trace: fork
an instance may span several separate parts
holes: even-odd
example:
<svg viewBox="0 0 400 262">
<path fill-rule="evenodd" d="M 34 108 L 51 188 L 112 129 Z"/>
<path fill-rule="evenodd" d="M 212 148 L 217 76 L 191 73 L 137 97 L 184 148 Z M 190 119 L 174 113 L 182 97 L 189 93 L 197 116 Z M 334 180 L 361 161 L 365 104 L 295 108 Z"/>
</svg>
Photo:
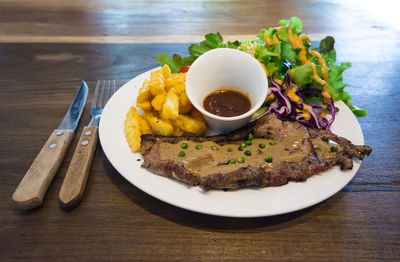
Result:
<svg viewBox="0 0 400 262">
<path fill-rule="evenodd" d="M 91 119 L 88 125 L 84 127 L 75 151 L 65 177 L 59 193 L 59 200 L 61 208 L 66 209 L 71 209 L 75 207 L 79 204 L 83 197 L 89 174 L 90 168 L 96 148 L 98 136 L 98 129 L 99 123 L 103 109 L 109 99 L 114 93 L 116 91 L 115 84 L 115 80 L 98 80 L 94 94 L 90 111 Z"/>
</svg>

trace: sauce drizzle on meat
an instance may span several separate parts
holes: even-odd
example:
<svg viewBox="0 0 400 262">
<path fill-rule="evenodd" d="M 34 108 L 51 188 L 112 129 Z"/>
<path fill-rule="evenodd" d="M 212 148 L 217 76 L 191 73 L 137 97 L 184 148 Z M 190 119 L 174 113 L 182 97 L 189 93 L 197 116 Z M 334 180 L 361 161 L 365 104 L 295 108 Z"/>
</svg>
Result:
<svg viewBox="0 0 400 262">
<path fill-rule="evenodd" d="M 160 143 L 160 156 L 161 160 L 171 160 L 182 163 L 191 173 L 201 176 L 207 176 L 211 174 L 232 172 L 242 167 L 251 166 L 256 166 L 261 167 L 265 166 L 274 167 L 278 166 L 283 162 L 294 163 L 302 161 L 307 155 L 303 148 L 303 142 L 306 137 L 292 135 L 286 137 L 276 143 L 268 139 L 258 138 L 253 140 L 251 145 L 246 145 L 245 149 L 240 148 L 240 142 L 236 143 L 230 143 L 222 145 L 212 141 L 208 141 L 199 143 L 187 140 L 181 141 L 189 146 L 185 150 L 185 157 L 179 157 L 179 153 L 182 149 L 179 144 L 165 143 Z M 325 142 L 320 139 L 313 139 L 314 149 L 322 156 L 327 159 L 335 156 L 337 154 L 330 151 L 330 147 L 332 143 Z M 272 156 L 273 162 L 268 162 L 264 159 L 268 156 Z M 201 145 L 202 149 L 198 150 L 195 149 L 197 145 Z M 236 160 L 236 164 L 229 164 L 232 159 Z M 266 148 L 260 148 L 259 144 L 265 144 Z M 244 158 L 244 162 L 237 161 L 240 157 Z M 246 154 L 247 150 L 251 155 Z"/>
</svg>

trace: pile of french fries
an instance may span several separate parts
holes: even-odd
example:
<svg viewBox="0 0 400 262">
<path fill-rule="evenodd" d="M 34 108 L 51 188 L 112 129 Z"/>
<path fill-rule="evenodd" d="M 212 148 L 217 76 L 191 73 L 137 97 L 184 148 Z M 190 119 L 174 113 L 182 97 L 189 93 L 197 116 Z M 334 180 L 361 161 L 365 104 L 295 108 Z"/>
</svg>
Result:
<svg viewBox="0 0 400 262">
<path fill-rule="evenodd" d="M 192 105 L 187 96 L 185 83 L 186 73 L 182 73 L 172 74 L 168 65 L 164 65 L 163 67 L 151 73 L 150 80 L 145 80 L 141 88 L 137 97 L 136 106 L 142 109 L 143 117 L 139 115 L 138 111 L 135 107 L 131 107 L 126 116 L 125 123 L 125 135 L 130 148 L 135 152 L 140 151 L 141 139 L 141 134 L 152 134 L 166 136 L 199 135 L 203 134 L 206 129 L 206 125 L 201 114 Z"/>
</svg>

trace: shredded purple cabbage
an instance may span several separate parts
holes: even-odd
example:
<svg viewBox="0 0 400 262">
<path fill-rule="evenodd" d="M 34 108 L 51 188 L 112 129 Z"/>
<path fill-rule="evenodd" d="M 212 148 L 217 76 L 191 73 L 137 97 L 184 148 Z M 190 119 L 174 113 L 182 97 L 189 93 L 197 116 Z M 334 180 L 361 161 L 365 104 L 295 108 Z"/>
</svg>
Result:
<svg viewBox="0 0 400 262">
<path fill-rule="evenodd" d="M 309 94 L 313 95 L 322 93 L 317 89 L 299 90 L 297 86 L 291 82 L 289 74 L 286 75 L 281 85 L 277 82 L 271 77 L 269 79 L 272 85 L 269 89 L 269 94 L 273 93 L 276 99 L 270 106 L 267 113 L 274 113 L 279 119 L 299 122 L 308 127 L 311 127 L 319 129 L 325 129 L 329 130 L 331 126 L 335 119 L 336 109 L 332 97 L 330 100 L 331 113 L 332 117 L 328 119 L 321 116 L 314 110 L 317 109 L 322 109 L 323 107 L 319 105 L 313 105 L 304 103 L 302 96 L 304 94 Z M 291 88 L 295 88 L 300 100 L 299 104 L 291 100 L 287 93 Z M 302 112 L 306 108 L 311 118 L 308 120 L 305 119 Z"/>
</svg>

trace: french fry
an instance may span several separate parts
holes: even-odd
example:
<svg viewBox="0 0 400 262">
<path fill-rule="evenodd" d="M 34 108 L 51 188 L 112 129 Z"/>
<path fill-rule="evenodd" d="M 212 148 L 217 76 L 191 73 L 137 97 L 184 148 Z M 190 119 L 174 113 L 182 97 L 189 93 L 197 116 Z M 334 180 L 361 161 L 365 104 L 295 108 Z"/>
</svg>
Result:
<svg viewBox="0 0 400 262">
<path fill-rule="evenodd" d="M 197 109 L 193 107 L 191 111 L 190 110 L 190 115 L 194 118 L 200 121 L 204 121 L 203 116 Z"/>
<path fill-rule="evenodd" d="M 163 107 L 162 106 L 161 117 L 164 119 L 168 119 L 173 120 L 177 118 L 178 118 L 179 112 L 179 99 L 177 95 L 174 90 L 175 89 L 170 89 L 167 93 Z"/>
<path fill-rule="evenodd" d="M 143 103 L 143 102 L 151 100 L 151 94 L 149 84 L 149 80 L 145 79 L 142 86 L 139 90 L 139 92 L 137 98 L 137 103 Z"/>
<path fill-rule="evenodd" d="M 190 101 L 187 96 L 186 92 L 183 92 L 179 97 L 179 113 L 184 114 L 189 112 L 193 107 Z"/>
<path fill-rule="evenodd" d="M 186 81 L 187 72 L 183 73 L 178 73 L 179 78 L 184 81 Z"/>
<path fill-rule="evenodd" d="M 161 69 L 160 69 L 151 73 L 149 85 L 150 91 L 153 96 L 155 96 L 164 92 L 165 92 L 165 88 L 164 77 L 162 72 Z"/>
<path fill-rule="evenodd" d="M 151 105 L 149 101 L 146 101 L 142 103 L 138 103 L 135 105 L 143 110 L 146 110 L 147 111 L 151 110 Z"/>
<path fill-rule="evenodd" d="M 155 110 L 160 111 L 163 107 L 164 104 L 166 100 L 166 95 L 165 90 L 164 92 L 154 97 L 152 101 L 151 100 L 151 104 Z"/>
<path fill-rule="evenodd" d="M 164 79 L 167 79 L 171 77 L 171 71 L 168 65 L 164 65 L 161 69 L 161 70 L 163 74 Z"/>
<path fill-rule="evenodd" d="M 144 117 L 144 118 L 147 122 L 151 128 L 154 134 L 165 136 L 169 136 L 173 135 L 174 131 L 174 127 L 172 125 L 168 120 L 164 120 L 156 117 L 151 111 L 143 111 Z"/>
<path fill-rule="evenodd" d="M 138 128 L 132 127 L 126 127 L 125 130 L 125 136 L 128 144 L 132 151 L 133 152 L 137 152 L 140 150 L 141 144 L 141 134 Z"/>
<path fill-rule="evenodd" d="M 173 136 L 180 136 L 184 135 L 184 132 L 179 128 L 175 128 L 174 131 Z"/>
<path fill-rule="evenodd" d="M 175 126 L 179 128 L 186 133 L 192 135 L 200 135 L 205 132 L 206 128 L 205 122 L 203 120 L 197 119 L 189 115 L 182 114 L 181 113 L 177 119 L 173 121 L 174 126 Z"/>
<path fill-rule="evenodd" d="M 196 120 L 199 127 L 198 133 L 195 134 L 202 134 L 206 131 L 207 127 L 204 120 L 203 115 L 196 109 L 192 106 L 192 110 L 190 112 L 191 117 L 192 117 Z"/>
<path fill-rule="evenodd" d="M 145 134 L 151 134 L 153 133 L 149 125 L 148 124 L 141 116 L 137 115 L 137 120 L 139 124 L 141 133 L 142 135 Z"/>
<path fill-rule="evenodd" d="M 180 81 L 182 81 L 179 75 L 177 74 L 172 74 L 170 78 L 166 79 L 165 80 L 165 89 L 168 90 L 173 87 Z"/>
<path fill-rule="evenodd" d="M 127 114 L 124 124 L 124 126 L 125 136 L 129 146 L 133 152 L 136 152 L 140 150 L 141 144 L 141 135 L 144 134 L 148 134 L 152 133 L 150 128 L 147 124 L 147 123 L 142 117 L 138 115 L 137 110 L 135 107 L 131 107 Z"/>
<path fill-rule="evenodd" d="M 175 89 L 178 96 L 179 96 L 184 93 L 185 93 L 186 89 L 185 82 L 183 80 L 179 80 L 179 82 L 178 80 L 174 86 L 174 90 Z"/>
</svg>

